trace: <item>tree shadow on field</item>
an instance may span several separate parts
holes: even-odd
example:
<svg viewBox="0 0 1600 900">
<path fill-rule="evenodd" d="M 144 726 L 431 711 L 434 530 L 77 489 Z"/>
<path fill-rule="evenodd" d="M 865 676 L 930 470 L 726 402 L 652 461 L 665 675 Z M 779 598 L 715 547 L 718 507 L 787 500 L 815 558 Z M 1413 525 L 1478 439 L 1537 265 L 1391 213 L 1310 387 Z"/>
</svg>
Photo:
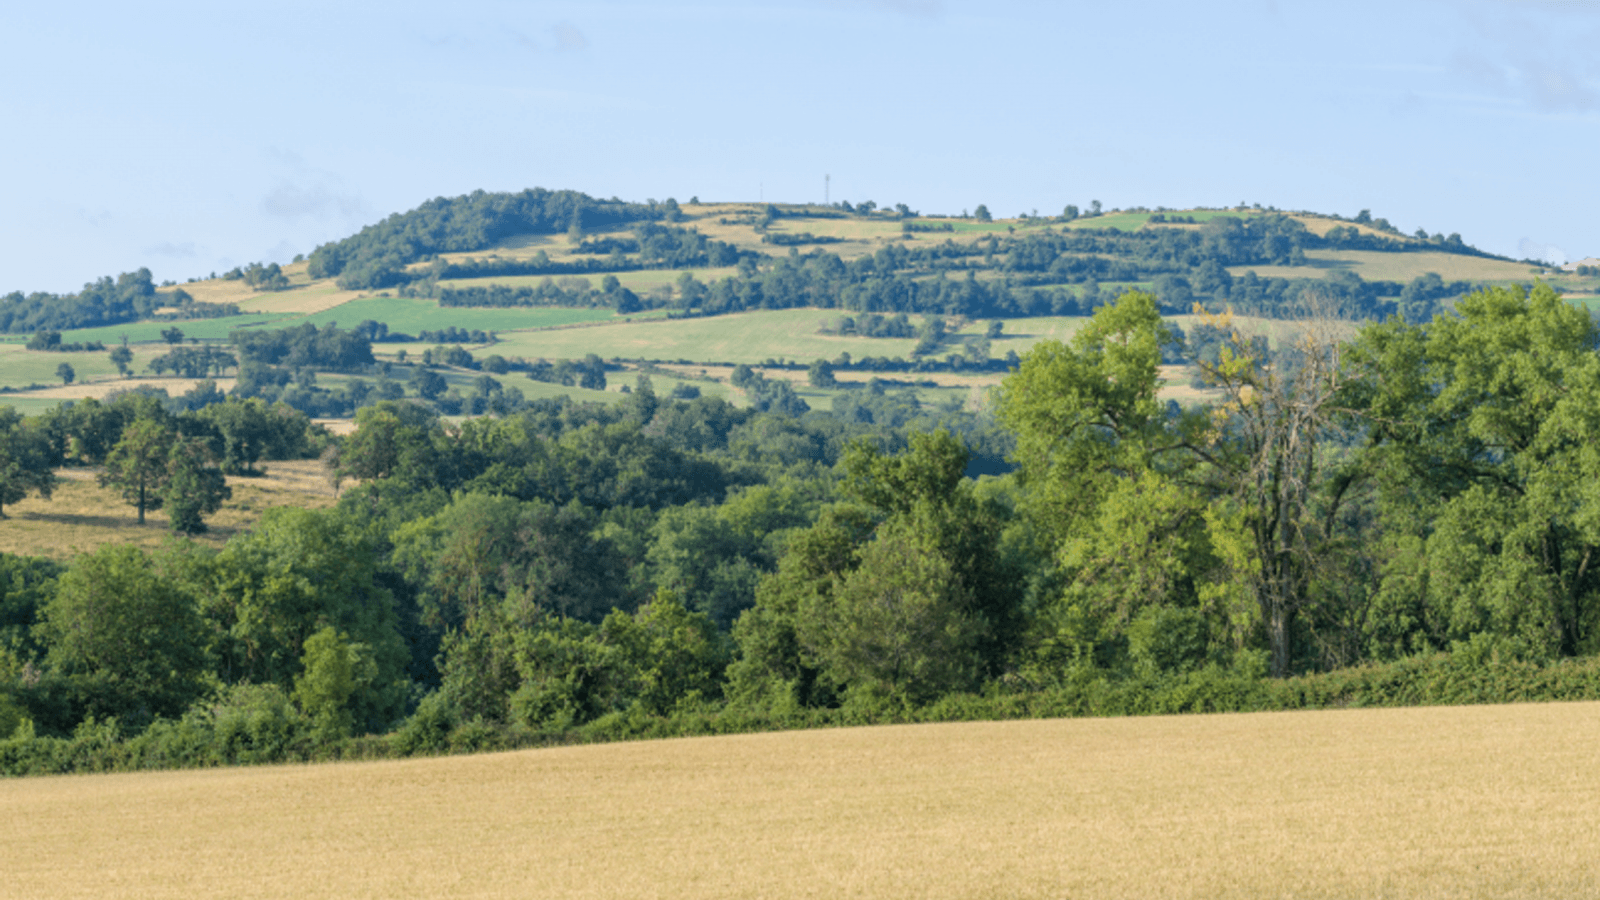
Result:
<svg viewBox="0 0 1600 900">
<path fill-rule="evenodd" d="M 67 513 L 49 513 L 28 511 L 20 513 L 7 513 L 8 517 L 14 520 L 87 527 L 111 528 L 140 527 L 134 515 L 94 515 Z"/>
</svg>

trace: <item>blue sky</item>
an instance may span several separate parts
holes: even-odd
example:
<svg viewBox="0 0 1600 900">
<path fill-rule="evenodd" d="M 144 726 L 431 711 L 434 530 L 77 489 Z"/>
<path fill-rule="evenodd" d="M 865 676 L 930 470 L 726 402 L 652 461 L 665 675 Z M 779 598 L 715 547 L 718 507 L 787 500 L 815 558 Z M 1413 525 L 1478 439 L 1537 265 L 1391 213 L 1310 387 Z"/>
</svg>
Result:
<svg viewBox="0 0 1600 900">
<path fill-rule="evenodd" d="M 281 261 L 435 196 L 541 186 L 631 199 L 820 201 L 829 174 L 832 198 L 907 204 L 926 213 L 956 213 L 984 202 L 996 215 L 1058 213 L 1065 204 L 1152 207 L 1252 203 L 1351 215 L 1366 207 L 1406 231 L 1458 232 L 1472 245 L 1511 256 L 1600 256 L 1594 157 L 1600 134 L 1600 3 L 1484 0 L 1396 2 L 1064 3 L 946 0 L 775 0 L 771 2 L 590 2 L 280 3 L 39 4 L 7 11 L 0 33 L 0 289 L 70 291 L 97 277 L 148 265 L 159 279 L 182 280 L 256 260 Z"/>
</svg>

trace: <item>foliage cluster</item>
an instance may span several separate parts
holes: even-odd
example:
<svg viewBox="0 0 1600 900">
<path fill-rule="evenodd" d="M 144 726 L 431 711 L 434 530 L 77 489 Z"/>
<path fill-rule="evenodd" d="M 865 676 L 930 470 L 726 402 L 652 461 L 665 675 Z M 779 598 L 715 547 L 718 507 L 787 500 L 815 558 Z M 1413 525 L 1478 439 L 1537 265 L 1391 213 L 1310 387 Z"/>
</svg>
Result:
<svg viewBox="0 0 1600 900">
<path fill-rule="evenodd" d="M 1134 292 L 1103 308 L 1067 343 L 1040 343 L 1005 381 L 998 420 L 969 413 L 934 417 L 883 390 L 862 391 L 834 414 L 775 415 L 789 384 L 739 369 L 735 383 L 773 410 L 658 398 L 645 379 L 613 408 L 541 400 L 514 414 L 447 425 L 423 404 L 387 402 L 365 407 L 332 461 L 338 476 L 360 480 L 331 512 L 277 511 L 215 553 L 179 542 L 157 554 L 103 550 L 58 569 L 18 559 L 4 563 L 0 713 L 14 723 L 0 766 L 13 772 L 453 751 L 515 744 L 816 725 L 1015 716 L 1129 714 L 1600 697 L 1600 578 L 1592 562 L 1600 543 L 1600 326 L 1544 285 L 1476 292 L 1425 324 L 1391 317 L 1348 339 L 1314 321 L 1274 350 L 1239 333 L 1227 316 L 1207 316 L 1189 335 L 1214 403 L 1186 408 L 1158 400 L 1161 363 L 1176 339 L 1153 296 Z M 14 427 L 114 461 L 161 428 L 155 413 L 126 423 L 115 446 L 64 419 Z M 975 465 L 1005 454 L 1017 470 L 973 480 Z M 187 436 L 181 415 L 165 433 Z"/>
</svg>

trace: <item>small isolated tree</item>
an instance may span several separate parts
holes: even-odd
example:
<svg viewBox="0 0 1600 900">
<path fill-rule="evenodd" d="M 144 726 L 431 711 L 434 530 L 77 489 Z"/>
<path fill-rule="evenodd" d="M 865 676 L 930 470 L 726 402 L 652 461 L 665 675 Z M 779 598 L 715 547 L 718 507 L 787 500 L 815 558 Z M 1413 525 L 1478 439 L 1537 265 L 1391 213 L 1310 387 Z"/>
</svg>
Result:
<svg viewBox="0 0 1600 900">
<path fill-rule="evenodd" d="M 63 362 L 56 369 L 55 375 L 62 380 L 64 385 L 70 385 L 75 379 L 75 370 L 69 363 Z"/>
<path fill-rule="evenodd" d="M 128 377 L 132 370 L 131 365 L 133 358 L 133 354 L 130 348 L 125 343 L 110 350 L 110 358 L 120 374 L 124 377 Z"/>
<path fill-rule="evenodd" d="M 432 400 L 443 394 L 448 388 L 448 383 L 442 376 L 430 369 L 425 369 L 417 373 L 414 380 L 420 397 Z"/>
<path fill-rule="evenodd" d="M 184 338 L 184 332 L 176 326 L 160 331 L 161 336 L 165 342 L 171 345 L 175 345 L 181 343 Z"/>
<path fill-rule="evenodd" d="M 979 204 L 974 211 L 973 216 L 978 222 L 992 222 L 992 215 L 985 204 Z"/>
</svg>

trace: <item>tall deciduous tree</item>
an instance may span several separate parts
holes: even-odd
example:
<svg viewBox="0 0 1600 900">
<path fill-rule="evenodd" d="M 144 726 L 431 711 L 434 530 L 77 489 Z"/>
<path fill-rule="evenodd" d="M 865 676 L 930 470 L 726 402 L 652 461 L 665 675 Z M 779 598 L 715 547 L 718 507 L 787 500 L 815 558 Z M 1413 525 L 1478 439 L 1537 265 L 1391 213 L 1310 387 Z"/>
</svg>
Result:
<svg viewBox="0 0 1600 900">
<path fill-rule="evenodd" d="M 177 534 L 197 534 L 207 530 L 203 517 L 217 511 L 223 502 L 232 495 L 222 472 L 211 464 L 211 453 L 204 443 L 198 439 L 178 437 L 172 443 L 168 454 L 166 480 L 161 489 L 161 501 L 168 511 L 170 528 Z"/>
<path fill-rule="evenodd" d="M 58 460 L 52 452 L 49 436 L 42 431 L 33 427 L 11 407 L 2 407 L 0 411 L 0 518 L 4 518 L 3 505 L 17 503 L 32 490 L 48 500 L 52 492 L 56 481 L 53 470 Z"/>
<path fill-rule="evenodd" d="M 1267 632 L 1274 675 L 1289 674 L 1297 616 L 1313 597 L 1312 584 L 1351 479 L 1326 469 L 1325 443 L 1341 412 L 1339 343 L 1324 331 L 1306 333 L 1291 353 L 1273 359 L 1222 319 L 1212 325 L 1228 335 L 1214 363 L 1204 365 L 1207 379 L 1225 393 L 1223 403 L 1206 410 L 1179 411 L 1157 401 L 1161 348 L 1170 338 L 1151 296 L 1134 292 L 1098 312 L 1071 344 L 1041 343 L 1006 382 L 1002 413 L 1018 432 L 1018 451 L 1032 511 L 1073 582 L 1064 607 L 1080 620 L 1048 640 L 1101 639 L 1153 606 L 1204 607 L 1216 629 L 1237 646 L 1252 625 L 1233 586 L 1244 585 Z"/>
<path fill-rule="evenodd" d="M 55 596 L 42 610 L 40 630 L 50 664 L 73 681 L 93 714 L 138 719 L 179 715 L 204 689 L 208 667 L 204 649 L 205 629 L 193 598 L 159 572 L 141 550 L 127 546 L 108 546 L 76 559 L 60 579 Z"/>
<path fill-rule="evenodd" d="M 1374 466 L 1383 489 L 1386 518 L 1405 541 L 1383 570 L 1373 627 L 1375 643 L 1392 648 L 1439 647 L 1480 635 L 1509 639 L 1534 654 L 1575 655 L 1600 650 L 1600 349 L 1600 330 L 1585 309 L 1568 303 L 1542 282 L 1532 289 L 1494 287 L 1460 299 L 1454 316 L 1441 316 L 1422 326 L 1393 321 L 1365 329 L 1353 351 L 1357 367 L 1365 374 L 1358 397 L 1373 424 Z"/>
<path fill-rule="evenodd" d="M 99 477 L 100 485 L 116 488 L 126 502 L 136 506 L 139 524 L 144 524 L 146 511 L 160 508 L 163 498 L 163 490 L 168 480 L 170 455 L 175 435 L 164 423 L 149 418 L 137 418 L 126 425 L 119 440 L 106 458 L 105 469 Z"/>
</svg>

